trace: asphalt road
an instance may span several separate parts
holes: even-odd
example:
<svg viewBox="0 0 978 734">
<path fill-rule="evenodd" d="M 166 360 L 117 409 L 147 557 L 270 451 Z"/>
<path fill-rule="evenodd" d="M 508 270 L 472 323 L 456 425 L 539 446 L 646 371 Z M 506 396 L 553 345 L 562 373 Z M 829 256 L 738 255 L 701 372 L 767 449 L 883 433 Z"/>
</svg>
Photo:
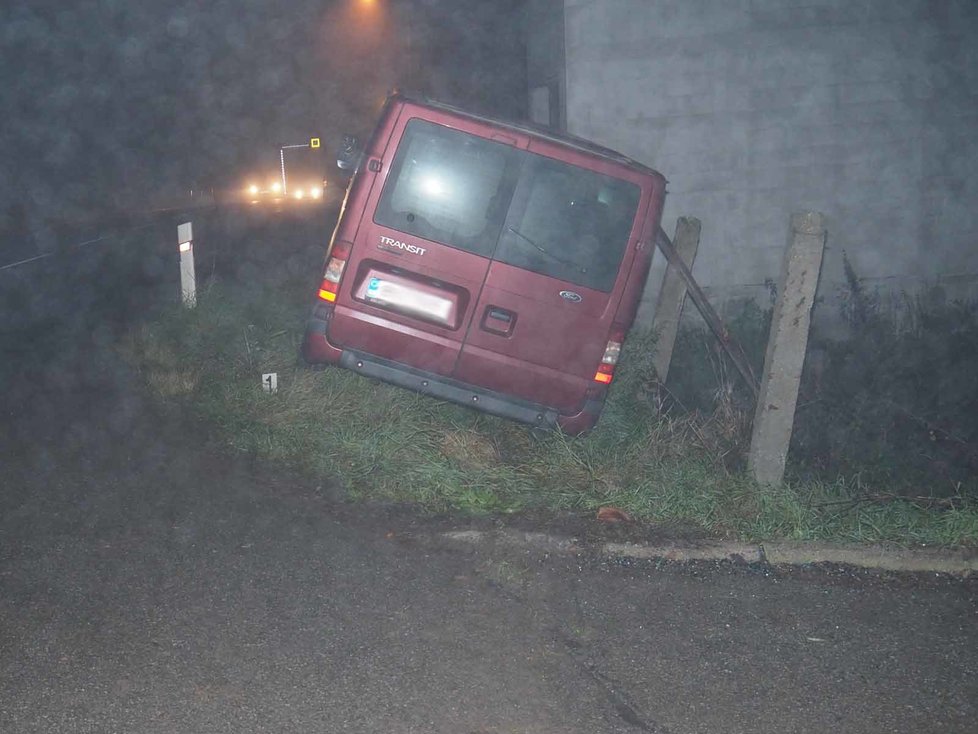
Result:
<svg viewBox="0 0 978 734">
<path fill-rule="evenodd" d="M 835 569 L 782 570 L 734 564 L 610 564 L 584 555 L 567 557 L 499 547 L 462 548 L 439 541 L 441 530 L 481 524 L 457 518 L 420 518 L 404 508 L 346 505 L 339 492 L 222 450 L 204 425 L 156 409 L 113 349 L 127 323 L 151 310 L 147 293 L 176 298 L 170 221 L 157 220 L 140 237 L 146 250 L 136 266 L 114 268 L 91 250 L 46 272 L 40 297 L 4 304 L 0 401 L 0 733 L 183 732 L 302 732 L 588 733 L 605 732 L 977 732 L 978 721 L 978 583 L 935 576 L 902 576 Z M 201 222 L 201 253 L 209 252 L 212 274 L 231 268 L 240 279 L 272 262 L 296 269 L 315 259 L 330 226 L 323 220 L 224 212 Z M 32 279 L 22 270 L 13 293 Z"/>
</svg>

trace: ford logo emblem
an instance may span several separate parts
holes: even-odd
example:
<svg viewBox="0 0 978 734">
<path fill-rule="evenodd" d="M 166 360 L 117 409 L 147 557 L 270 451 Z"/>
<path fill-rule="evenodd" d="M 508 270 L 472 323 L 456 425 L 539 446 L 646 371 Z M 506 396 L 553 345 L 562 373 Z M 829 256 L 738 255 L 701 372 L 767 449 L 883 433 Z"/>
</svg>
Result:
<svg viewBox="0 0 978 734">
<path fill-rule="evenodd" d="M 582 296 L 575 292 L 563 290 L 559 294 L 562 298 L 566 300 L 574 303 L 578 303 L 582 301 Z"/>
</svg>

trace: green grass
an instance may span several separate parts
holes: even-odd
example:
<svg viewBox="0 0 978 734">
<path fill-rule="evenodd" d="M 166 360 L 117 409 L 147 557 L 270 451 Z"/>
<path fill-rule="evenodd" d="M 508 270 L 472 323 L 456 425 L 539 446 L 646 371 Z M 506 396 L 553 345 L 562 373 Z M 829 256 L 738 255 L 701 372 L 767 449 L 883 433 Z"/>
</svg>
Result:
<svg viewBox="0 0 978 734">
<path fill-rule="evenodd" d="M 305 310 L 301 291 L 291 301 L 256 284 L 244 292 L 217 284 L 201 290 L 196 310 L 175 309 L 130 334 L 123 349 L 161 401 L 192 410 L 215 426 L 229 447 L 287 465 L 313 477 L 340 481 L 352 500 L 380 500 L 413 503 L 426 510 L 485 514 L 568 510 L 589 513 L 610 504 L 641 521 L 691 526 L 719 536 L 756 540 L 780 539 L 978 545 L 978 506 L 968 497 L 937 511 L 902 499 L 869 503 L 852 482 L 800 482 L 776 488 L 758 486 L 724 458 L 723 422 L 657 414 L 642 397 L 652 340 L 646 336 L 630 339 L 604 416 L 591 435 L 575 439 L 556 433 L 537 435 L 523 426 L 424 397 L 335 368 L 316 373 L 298 364 L 297 357 Z M 261 391 L 260 376 L 277 371 L 280 385 L 276 395 Z"/>
</svg>

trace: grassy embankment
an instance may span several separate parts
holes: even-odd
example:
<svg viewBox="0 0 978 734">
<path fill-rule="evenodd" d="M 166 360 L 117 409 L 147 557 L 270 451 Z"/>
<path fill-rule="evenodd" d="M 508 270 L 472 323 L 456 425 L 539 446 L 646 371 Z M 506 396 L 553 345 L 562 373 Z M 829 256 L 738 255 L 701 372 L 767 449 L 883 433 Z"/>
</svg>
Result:
<svg viewBox="0 0 978 734">
<path fill-rule="evenodd" d="M 124 350 L 162 402 L 192 411 L 215 426 L 231 448 L 289 465 L 308 475 L 341 482 L 350 499 L 408 501 L 428 510 L 507 514 L 526 510 L 590 512 L 609 504 L 627 511 L 635 520 L 698 527 L 712 534 L 753 540 L 782 539 L 974 545 L 978 542 L 978 503 L 965 496 L 938 505 L 900 499 L 869 501 L 854 481 L 800 481 L 776 488 L 758 486 L 747 477 L 722 434 L 731 427 L 718 413 L 710 417 L 659 415 L 643 393 L 652 339 L 632 336 L 606 411 L 596 431 L 577 440 L 556 434 L 533 435 L 524 427 L 375 382 L 336 368 L 314 373 L 296 362 L 307 299 L 301 290 L 215 284 L 200 291 L 198 308 L 188 311 L 176 307 L 130 334 Z M 260 387 L 261 373 L 278 373 L 279 392 L 267 395 Z M 282 292 L 297 294 L 289 302 Z"/>
</svg>

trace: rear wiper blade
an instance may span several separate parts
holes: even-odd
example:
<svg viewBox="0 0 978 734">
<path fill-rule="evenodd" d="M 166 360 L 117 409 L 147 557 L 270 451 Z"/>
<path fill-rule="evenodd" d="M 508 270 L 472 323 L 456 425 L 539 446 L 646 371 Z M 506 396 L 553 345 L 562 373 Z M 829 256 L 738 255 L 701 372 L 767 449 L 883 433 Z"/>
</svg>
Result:
<svg viewBox="0 0 978 734">
<path fill-rule="evenodd" d="M 588 271 L 578 264 L 561 258 L 549 252 L 534 241 L 513 227 L 509 226 L 508 230 L 519 237 L 541 253 L 559 263 L 575 269 L 581 273 L 585 273 Z"/>
</svg>

